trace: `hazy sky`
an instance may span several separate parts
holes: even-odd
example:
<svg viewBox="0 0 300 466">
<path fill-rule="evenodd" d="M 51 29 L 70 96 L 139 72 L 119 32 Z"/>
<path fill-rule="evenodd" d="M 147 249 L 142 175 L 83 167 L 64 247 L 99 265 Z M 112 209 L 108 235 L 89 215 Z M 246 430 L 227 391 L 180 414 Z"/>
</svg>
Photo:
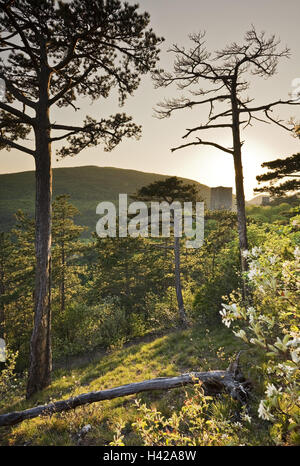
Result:
<svg viewBox="0 0 300 466">
<path fill-rule="evenodd" d="M 264 30 L 269 34 L 275 34 L 281 38 L 282 46 L 289 45 L 292 55 L 289 60 L 283 59 L 278 68 L 277 74 L 269 80 L 254 79 L 248 94 L 260 104 L 280 99 L 287 99 L 292 89 L 292 80 L 300 76 L 299 24 L 300 12 L 300 0 L 213 0 L 139 0 L 140 9 L 148 11 L 152 19 L 152 27 L 157 34 L 166 37 L 162 50 L 160 66 L 167 70 L 171 68 L 173 56 L 165 52 L 172 43 L 189 46 L 188 34 L 202 30 L 207 31 L 207 48 L 212 51 L 222 48 L 233 41 L 241 42 L 246 32 L 253 23 L 258 31 Z M 171 153 L 170 148 L 181 144 L 186 128 L 207 122 L 207 108 L 190 110 L 186 112 L 177 112 L 168 120 L 159 120 L 153 117 L 153 107 L 166 96 L 178 96 L 176 88 L 155 89 L 149 77 L 144 77 L 140 88 L 127 102 L 123 110 L 134 117 L 134 121 L 143 126 L 143 135 L 140 141 L 126 140 L 110 153 L 105 153 L 101 146 L 86 150 L 76 157 L 56 161 L 55 152 L 53 158 L 53 167 L 59 167 L 88 165 L 109 166 L 187 177 L 211 186 L 234 186 L 233 162 L 231 155 L 206 146 L 196 146 Z M 255 175 L 261 172 L 260 164 L 265 161 L 299 152 L 299 140 L 293 139 L 290 134 L 276 126 L 257 123 L 243 133 L 243 158 L 246 198 L 249 199 L 254 196 L 252 190 L 256 185 Z M 80 123 L 80 117 L 88 114 L 100 118 L 119 111 L 114 95 L 104 103 L 99 101 L 91 106 L 89 101 L 85 101 L 81 107 L 82 112 L 75 115 L 72 110 L 56 110 L 52 116 L 57 122 Z M 9 173 L 35 169 L 33 160 L 29 155 L 14 150 L 10 152 L 0 151 L 0 173 Z M 231 146 L 230 131 L 214 132 L 210 129 L 205 138 L 227 146 Z M 291 108 L 277 107 L 276 114 L 285 119 L 294 116 L 300 119 L 300 106 Z"/>
</svg>

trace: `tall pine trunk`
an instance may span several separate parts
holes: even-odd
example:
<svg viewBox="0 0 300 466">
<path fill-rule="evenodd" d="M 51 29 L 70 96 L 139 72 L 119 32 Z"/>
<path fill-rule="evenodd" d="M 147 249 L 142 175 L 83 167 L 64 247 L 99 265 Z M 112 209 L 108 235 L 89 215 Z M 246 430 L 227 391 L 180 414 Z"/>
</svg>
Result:
<svg viewBox="0 0 300 466">
<path fill-rule="evenodd" d="M 49 107 L 49 83 L 50 75 L 46 68 L 40 72 L 40 90 L 39 103 L 36 115 L 35 134 L 36 150 L 35 154 L 36 174 L 35 231 L 36 269 L 35 287 L 34 324 L 30 345 L 30 364 L 27 388 L 27 398 L 49 385 L 51 378 L 52 363 L 51 340 L 51 318 L 50 273 L 51 251 L 51 218 L 52 184 L 51 153 Z"/>
<path fill-rule="evenodd" d="M 177 301 L 178 305 L 178 309 L 180 322 L 183 327 L 186 327 L 188 323 L 183 300 L 181 282 L 180 257 L 180 238 L 178 237 L 174 237 L 174 253 L 175 275 L 175 284 Z"/>
<path fill-rule="evenodd" d="M 248 248 L 246 217 L 245 205 L 244 184 L 241 147 L 239 118 L 238 105 L 236 94 L 237 93 L 235 85 L 232 89 L 232 110 L 233 124 L 232 128 L 233 142 L 233 152 L 235 175 L 236 198 L 237 208 L 237 216 L 238 228 L 239 242 L 241 266 L 241 271 L 246 272 L 248 268 L 247 260 L 244 253 Z M 248 293 L 245 281 L 243 279 L 243 292 L 244 298 L 247 298 Z"/>
<path fill-rule="evenodd" d="M 0 338 L 5 339 L 5 307 L 4 302 L 0 302 Z M 2 264 L 1 262 L 0 265 L 0 299 L 5 293 L 5 287 L 4 282 L 5 278 L 4 265 L 4 259 Z"/>
</svg>

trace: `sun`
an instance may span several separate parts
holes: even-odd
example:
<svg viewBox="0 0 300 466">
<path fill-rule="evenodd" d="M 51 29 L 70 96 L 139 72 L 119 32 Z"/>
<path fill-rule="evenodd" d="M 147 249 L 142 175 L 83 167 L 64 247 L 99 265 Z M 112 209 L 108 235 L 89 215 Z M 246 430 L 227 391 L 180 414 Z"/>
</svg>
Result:
<svg viewBox="0 0 300 466">
<path fill-rule="evenodd" d="M 235 194 L 235 177 L 233 157 L 229 154 L 209 148 L 199 151 L 194 149 L 188 156 L 188 164 L 185 163 L 184 172 L 185 177 L 196 180 L 200 183 L 213 187 L 219 186 L 232 187 Z M 264 171 L 261 166 L 263 162 L 274 158 L 270 149 L 262 144 L 255 141 L 250 141 L 242 147 L 242 158 L 244 177 L 244 187 L 246 200 L 251 200 L 254 196 L 253 190 L 257 185 L 256 176 Z"/>
</svg>

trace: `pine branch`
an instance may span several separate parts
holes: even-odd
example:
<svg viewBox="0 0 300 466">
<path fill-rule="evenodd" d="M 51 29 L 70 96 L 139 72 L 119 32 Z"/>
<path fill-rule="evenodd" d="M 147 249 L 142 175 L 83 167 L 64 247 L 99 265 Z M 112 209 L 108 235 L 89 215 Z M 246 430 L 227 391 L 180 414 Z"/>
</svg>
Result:
<svg viewBox="0 0 300 466">
<path fill-rule="evenodd" d="M 33 156 L 34 158 L 35 156 L 35 152 L 32 150 L 24 146 L 22 146 L 10 140 L 0 137 L 0 144 L 2 144 L 18 150 Z"/>
<path fill-rule="evenodd" d="M 234 154 L 233 150 L 226 148 L 216 143 L 212 142 L 204 141 L 199 138 L 197 138 L 198 140 L 197 142 L 193 142 L 182 145 L 179 146 L 171 149 L 171 152 L 190 146 L 197 145 L 207 145 L 212 146 L 216 148 L 232 155 Z"/>
</svg>

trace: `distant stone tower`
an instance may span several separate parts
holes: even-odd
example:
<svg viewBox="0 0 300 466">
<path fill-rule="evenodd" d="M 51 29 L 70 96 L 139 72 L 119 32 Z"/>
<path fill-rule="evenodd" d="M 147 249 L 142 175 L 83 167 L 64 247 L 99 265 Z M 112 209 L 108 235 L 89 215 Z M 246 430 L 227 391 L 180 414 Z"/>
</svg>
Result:
<svg viewBox="0 0 300 466">
<path fill-rule="evenodd" d="M 270 197 L 268 196 L 262 196 L 261 200 L 261 204 L 262 206 L 266 206 L 270 204 Z"/>
<path fill-rule="evenodd" d="M 232 210 L 232 188 L 219 186 L 220 187 L 211 188 L 210 205 L 210 210 Z"/>
</svg>

